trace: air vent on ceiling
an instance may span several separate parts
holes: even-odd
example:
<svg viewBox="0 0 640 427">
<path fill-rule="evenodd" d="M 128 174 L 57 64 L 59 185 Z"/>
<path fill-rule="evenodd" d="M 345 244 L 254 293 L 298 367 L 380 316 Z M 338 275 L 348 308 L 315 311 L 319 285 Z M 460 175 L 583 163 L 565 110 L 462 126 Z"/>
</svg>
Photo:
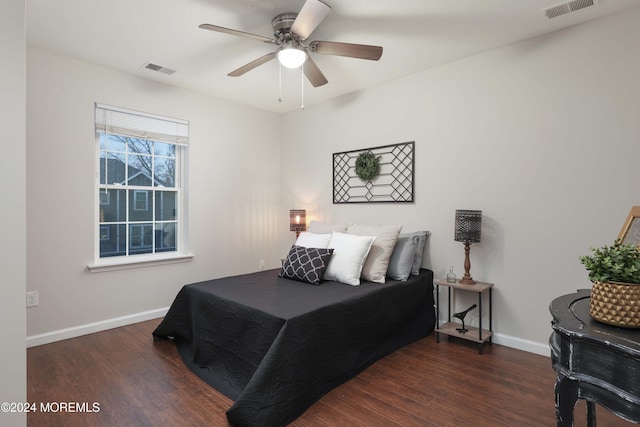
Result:
<svg viewBox="0 0 640 427">
<path fill-rule="evenodd" d="M 176 71 L 150 62 L 149 62 L 144 65 L 144 68 L 155 71 L 163 73 L 168 75 L 172 75 Z"/>
<path fill-rule="evenodd" d="M 550 19 L 570 13 L 583 9 L 595 6 L 598 4 L 598 0 L 573 0 L 550 6 L 544 9 L 545 16 Z"/>
</svg>

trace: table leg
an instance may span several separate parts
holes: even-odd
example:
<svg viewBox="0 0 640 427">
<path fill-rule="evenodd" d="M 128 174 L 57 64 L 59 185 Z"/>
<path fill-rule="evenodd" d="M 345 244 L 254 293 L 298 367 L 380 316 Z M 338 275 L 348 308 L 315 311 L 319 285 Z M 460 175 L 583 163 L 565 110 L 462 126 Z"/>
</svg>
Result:
<svg viewBox="0 0 640 427">
<path fill-rule="evenodd" d="M 482 342 L 482 292 L 479 292 L 478 295 L 479 318 L 479 341 Z"/>
<path fill-rule="evenodd" d="M 436 342 L 439 343 L 439 333 L 437 332 L 437 328 L 438 330 L 440 326 L 439 323 L 439 285 L 436 284 L 436 299 L 435 303 L 436 315 L 436 326 L 435 324 L 436 330 Z"/>
<path fill-rule="evenodd" d="M 492 322 L 492 288 L 490 287 L 488 291 L 489 291 L 489 330 L 492 331 L 493 331 Z M 489 337 L 489 343 L 493 342 L 492 341 L 492 337 L 493 336 Z"/>
<path fill-rule="evenodd" d="M 595 403 L 591 401 L 587 401 L 587 427 L 596 427 L 596 412 Z"/>
<path fill-rule="evenodd" d="M 570 380 L 562 374 L 558 373 L 555 386 L 555 399 L 556 405 L 557 427 L 573 427 L 573 415 L 575 404 L 578 398 L 578 385 L 577 381 Z"/>
</svg>

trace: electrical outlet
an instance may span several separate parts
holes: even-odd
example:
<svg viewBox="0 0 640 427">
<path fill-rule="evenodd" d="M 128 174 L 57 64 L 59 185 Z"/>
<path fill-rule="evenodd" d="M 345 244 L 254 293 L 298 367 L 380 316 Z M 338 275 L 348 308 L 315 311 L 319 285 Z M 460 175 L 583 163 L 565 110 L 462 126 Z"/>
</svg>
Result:
<svg viewBox="0 0 640 427">
<path fill-rule="evenodd" d="M 39 305 L 39 298 L 38 291 L 31 291 L 26 293 L 26 307 L 34 307 Z"/>
<path fill-rule="evenodd" d="M 265 262 L 264 260 L 260 260 L 259 262 L 259 266 L 260 270 L 264 270 L 265 268 Z"/>
</svg>

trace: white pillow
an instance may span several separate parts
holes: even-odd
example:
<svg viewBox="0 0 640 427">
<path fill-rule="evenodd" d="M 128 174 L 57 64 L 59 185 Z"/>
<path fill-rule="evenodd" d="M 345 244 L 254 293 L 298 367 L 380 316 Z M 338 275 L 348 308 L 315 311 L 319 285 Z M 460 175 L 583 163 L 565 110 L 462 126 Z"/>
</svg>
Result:
<svg viewBox="0 0 640 427">
<path fill-rule="evenodd" d="M 325 271 L 324 276 L 324 280 L 332 280 L 354 286 L 360 285 L 360 275 L 367 256 L 375 239 L 375 236 L 360 236 L 338 232 L 334 232 L 331 237 L 328 248 L 334 249 L 333 254 Z"/>
<path fill-rule="evenodd" d="M 386 276 L 390 258 L 392 254 L 402 226 L 373 226 L 356 224 L 352 224 L 347 228 L 347 233 L 352 234 L 368 236 L 376 236 L 361 273 L 362 277 L 367 280 L 378 283 L 385 283 Z"/>
<path fill-rule="evenodd" d="M 319 248 L 324 249 L 328 248 L 328 245 L 331 238 L 331 234 L 320 234 L 308 232 L 301 232 L 295 243 L 296 246 L 300 246 L 308 248 Z"/>
<path fill-rule="evenodd" d="M 315 221 L 312 220 L 308 226 L 307 231 L 320 234 L 329 233 L 329 234 L 335 231 L 340 232 L 346 232 L 348 224 L 341 224 L 327 223 Z"/>
</svg>

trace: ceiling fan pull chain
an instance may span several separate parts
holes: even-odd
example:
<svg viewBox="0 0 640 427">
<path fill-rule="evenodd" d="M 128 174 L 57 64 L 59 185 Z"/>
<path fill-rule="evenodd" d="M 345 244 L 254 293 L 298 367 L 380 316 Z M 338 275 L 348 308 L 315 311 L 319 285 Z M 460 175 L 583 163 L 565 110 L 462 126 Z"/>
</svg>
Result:
<svg viewBox="0 0 640 427">
<path fill-rule="evenodd" d="M 304 73 L 303 68 L 304 70 L 304 66 L 303 64 L 300 68 L 301 72 L 301 110 L 304 110 Z"/>
<path fill-rule="evenodd" d="M 282 66 L 279 62 L 279 94 L 278 101 L 281 102 L 282 102 Z"/>
</svg>

